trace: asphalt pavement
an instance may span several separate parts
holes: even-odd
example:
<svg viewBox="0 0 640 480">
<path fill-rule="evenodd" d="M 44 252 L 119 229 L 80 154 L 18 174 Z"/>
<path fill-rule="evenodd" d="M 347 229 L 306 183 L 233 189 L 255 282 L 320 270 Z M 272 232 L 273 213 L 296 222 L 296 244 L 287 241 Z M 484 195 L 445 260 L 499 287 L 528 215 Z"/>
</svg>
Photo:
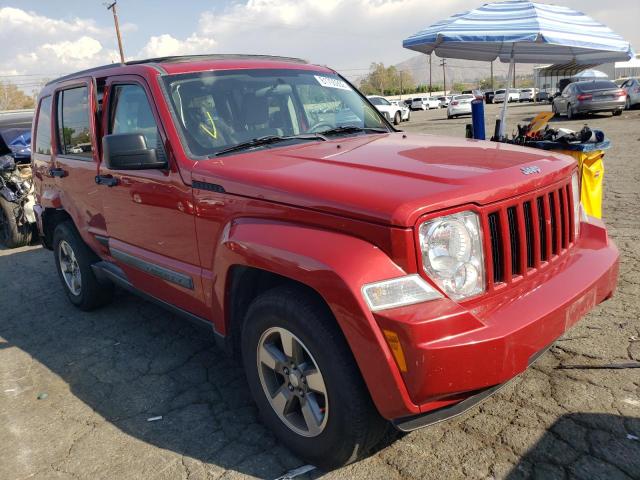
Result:
<svg viewBox="0 0 640 480">
<path fill-rule="evenodd" d="M 113 305 L 92 313 L 79 312 L 66 300 L 54 269 L 52 252 L 35 246 L 14 250 L 0 250 L 0 479 L 200 479 L 275 478 L 303 465 L 260 424 L 240 366 L 217 349 L 212 339 L 179 318 L 126 292 L 119 292 Z M 458 418 L 397 438 L 361 462 L 333 472 L 313 471 L 298 478 L 349 479 L 394 479 L 521 478 L 640 479 L 640 369 L 562 369 L 563 364 L 590 367 L 640 361 L 640 167 L 640 109 L 613 118 L 608 114 L 572 121 L 554 120 L 554 125 L 578 129 L 585 123 L 605 131 L 614 144 L 606 155 L 604 218 L 622 254 L 619 287 L 615 297 L 599 306 L 559 340 L 536 364 L 495 396 Z M 444 109 L 413 113 L 411 121 L 401 125 L 406 131 L 461 136 L 470 118 L 447 120 Z M 522 105 L 510 106 L 508 131 L 549 106 Z M 487 106 L 487 131 L 492 132 L 497 106 Z"/>
</svg>

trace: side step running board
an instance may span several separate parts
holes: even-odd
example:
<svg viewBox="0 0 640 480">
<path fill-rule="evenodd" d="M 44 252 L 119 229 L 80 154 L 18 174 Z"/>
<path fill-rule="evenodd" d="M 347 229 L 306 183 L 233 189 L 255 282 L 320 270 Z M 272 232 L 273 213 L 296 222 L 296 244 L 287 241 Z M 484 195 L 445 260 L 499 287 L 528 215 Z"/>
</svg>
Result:
<svg viewBox="0 0 640 480">
<path fill-rule="evenodd" d="M 208 320 L 193 314 L 140 290 L 133 286 L 122 269 L 113 263 L 105 261 L 99 261 L 91 265 L 91 266 L 99 282 L 103 284 L 109 282 L 114 284 L 146 300 L 154 303 L 175 314 L 188 320 L 208 333 L 213 333 L 217 345 L 224 350 L 228 351 L 227 338 L 216 331 L 212 323 Z"/>
</svg>

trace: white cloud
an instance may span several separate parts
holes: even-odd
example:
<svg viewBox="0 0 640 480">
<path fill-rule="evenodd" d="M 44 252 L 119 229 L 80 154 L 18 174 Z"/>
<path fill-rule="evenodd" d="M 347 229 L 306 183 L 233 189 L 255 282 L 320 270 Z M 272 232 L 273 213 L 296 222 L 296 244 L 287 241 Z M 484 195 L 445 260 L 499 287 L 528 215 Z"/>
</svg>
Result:
<svg viewBox="0 0 640 480">
<path fill-rule="evenodd" d="M 225 9 L 213 9 L 202 13 L 194 32 L 189 37 L 182 39 L 166 34 L 152 37 L 138 53 L 137 58 L 152 56 L 191 53 L 258 53 L 301 57 L 314 62 L 356 71 L 361 68 L 366 69 L 373 60 L 393 63 L 412 56 L 411 52 L 403 51 L 401 44 L 402 39 L 442 17 L 463 9 L 468 0 L 433 0 L 429 2 L 428 14 L 423 0 L 248 0 L 244 3 L 235 3 Z"/>
<path fill-rule="evenodd" d="M 139 56 L 142 58 L 150 58 L 166 56 L 207 53 L 212 51 L 215 47 L 216 43 L 212 38 L 202 37 L 198 34 L 194 33 L 187 38 L 186 40 L 182 41 L 175 38 L 169 34 L 164 34 L 157 36 L 152 36 L 142 50 Z"/>
<path fill-rule="evenodd" d="M 58 20 L 17 8 L 3 7 L 0 11 L 0 50 L 1 75 L 32 75 L 14 78 L 14 82 L 20 85 L 26 91 L 38 88 L 38 83 L 47 78 L 98 65 L 117 61 L 119 57 L 117 52 L 113 47 L 113 29 L 99 27 L 92 19 L 75 18 L 68 20 Z M 136 27 L 128 24 L 123 29 L 131 31 Z"/>
</svg>

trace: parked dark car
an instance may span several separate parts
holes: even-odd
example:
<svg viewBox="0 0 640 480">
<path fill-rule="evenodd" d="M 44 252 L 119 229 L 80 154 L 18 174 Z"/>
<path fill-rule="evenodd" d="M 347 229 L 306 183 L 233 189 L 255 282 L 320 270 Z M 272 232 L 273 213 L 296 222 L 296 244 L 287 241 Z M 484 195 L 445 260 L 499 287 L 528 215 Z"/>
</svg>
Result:
<svg viewBox="0 0 640 480">
<path fill-rule="evenodd" d="M 17 111 L 0 113 L 0 134 L 8 147 L 16 163 L 21 164 L 30 163 L 31 157 L 31 125 L 33 117 L 33 111 L 28 110 L 24 111 Z"/>
<path fill-rule="evenodd" d="M 536 95 L 536 101 L 539 102 L 547 102 L 551 103 L 553 99 L 553 97 L 546 91 L 538 91 Z"/>
<path fill-rule="evenodd" d="M 607 80 L 594 80 L 590 81 L 575 82 L 567 85 L 560 95 L 555 98 L 552 105 L 552 111 L 557 115 L 566 115 L 569 120 L 581 114 L 610 111 L 615 116 L 620 115 L 625 107 L 626 99 L 626 95 L 625 91 L 617 86 L 613 81 Z"/>
<path fill-rule="evenodd" d="M 490 104 L 492 104 L 495 93 L 494 91 L 490 90 L 489 91 L 485 91 L 484 94 L 485 103 Z"/>
</svg>

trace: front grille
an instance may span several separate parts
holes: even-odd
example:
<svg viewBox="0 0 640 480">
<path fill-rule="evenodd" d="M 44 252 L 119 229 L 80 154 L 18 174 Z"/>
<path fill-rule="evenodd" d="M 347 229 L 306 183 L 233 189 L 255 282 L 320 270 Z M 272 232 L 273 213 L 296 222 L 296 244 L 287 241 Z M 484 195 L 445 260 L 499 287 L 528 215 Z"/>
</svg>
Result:
<svg viewBox="0 0 640 480">
<path fill-rule="evenodd" d="M 573 244 L 572 214 L 573 210 L 570 182 L 511 201 L 507 201 L 496 207 L 488 209 L 484 222 L 489 246 L 486 250 L 487 269 L 491 271 L 488 288 L 501 284 L 509 283 L 515 278 L 526 275 L 532 270 L 540 268 L 555 258 L 564 254 Z"/>
</svg>

